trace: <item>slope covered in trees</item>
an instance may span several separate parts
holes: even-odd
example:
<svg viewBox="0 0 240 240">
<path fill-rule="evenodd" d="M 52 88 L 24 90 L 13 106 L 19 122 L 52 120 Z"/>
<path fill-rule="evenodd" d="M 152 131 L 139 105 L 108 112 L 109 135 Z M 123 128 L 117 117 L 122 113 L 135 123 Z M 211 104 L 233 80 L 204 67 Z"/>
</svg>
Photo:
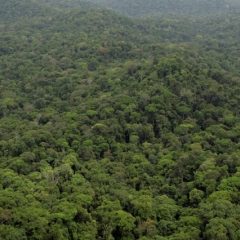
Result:
<svg viewBox="0 0 240 240">
<path fill-rule="evenodd" d="M 0 0 L 0 20 L 5 22 L 9 21 L 13 22 L 23 18 L 44 17 L 50 16 L 52 11 L 50 9 L 36 1 L 26 0 L 17 1 L 15 0 L 10 0 L 6 1 L 4 0 Z"/>
<path fill-rule="evenodd" d="M 162 16 L 171 15 L 185 15 L 183 16 L 190 15 L 198 16 L 209 15 L 213 15 L 231 12 L 236 10 L 240 8 L 240 4 L 239 1 L 229 0 L 147 0 L 149 1 L 141 0 L 130 0 L 132 1 L 124 0 L 87 0 L 90 2 L 96 3 L 100 5 L 104 6 L 130 16 L 138 17 L 147 16 L 147 17 L 151 16 L 155 16 L 164 15 Z M 78 0 L 71 0 L 76 3 Z"/>
<path fill-rule="evenodd" d="M 130 19 L 85 3 L 63 5 L 61 1 L 13 1 L 5 2 L 0 0 L 1 7 L 0 44 L 0 239 L 7 240 L 119 240 L 236 240 L 240 239 L 240 123 L 239 108 L 240 98 L 239 15 L 234 13 L 201 19 L 180 17 L 176 19 L 166 18 L 142 20 Z"/>
</svg>

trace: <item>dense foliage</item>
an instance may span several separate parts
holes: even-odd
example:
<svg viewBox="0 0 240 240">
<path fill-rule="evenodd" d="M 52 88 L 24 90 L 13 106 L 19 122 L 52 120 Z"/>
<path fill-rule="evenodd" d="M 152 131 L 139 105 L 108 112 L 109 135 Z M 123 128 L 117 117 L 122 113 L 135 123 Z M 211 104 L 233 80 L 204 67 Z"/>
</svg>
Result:
<svg viewBox="0 0 240 240">
<path fill-rule="evenodd" d="M 230 12 L 234 12 L 240 8 L 240 4 L 238 0 L 146 0 L 111 0 L 86 0 L 112 9 L 129 16 L 157 16 L 161 15 L 166 16 L 170 14 L 174 16 L 175 15 L 192 15 L 196 16 L 213 15 L 226 13 Z M 74 3 L 79 2 L 79 0 L 71 0 L 70 2 Z M 54 1 L 56 0 L 49 0 Z"/>
<path fill-rule="evenodd" d="M 0 194 L 0 239 L 7 240 L 121 240 L 139 239 L 144 240 L 240 240 L 240 230 L 240 72 L 239 15 L 234 13 L 200 18 L 188 17 L 151 19 L 143 20 L 130 19 L 85 3 L 64 4 L 64 1 L 32 1 L 0 0 Z"/>
</svg>

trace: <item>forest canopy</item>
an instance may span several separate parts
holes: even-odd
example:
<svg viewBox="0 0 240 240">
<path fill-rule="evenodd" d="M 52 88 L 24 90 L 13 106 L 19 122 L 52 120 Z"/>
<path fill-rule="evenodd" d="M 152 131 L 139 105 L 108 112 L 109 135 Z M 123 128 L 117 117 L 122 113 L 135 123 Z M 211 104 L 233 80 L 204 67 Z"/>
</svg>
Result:
<svg viewBox="0 0 240 240">
<path fill-rule="evenodd" d="M 238 10 L 238 1 L 231 0 L 221 1 L 176 0 L 166 1 L 124 1 L 106 0 L 86 2 L 79 0 L 64 1 L 60 0 L 0 0 L 0 240 L 7 240 L 218 240 L 240 240 L 240 234 L 240 61 L 240 16 Z"/>
</svg>

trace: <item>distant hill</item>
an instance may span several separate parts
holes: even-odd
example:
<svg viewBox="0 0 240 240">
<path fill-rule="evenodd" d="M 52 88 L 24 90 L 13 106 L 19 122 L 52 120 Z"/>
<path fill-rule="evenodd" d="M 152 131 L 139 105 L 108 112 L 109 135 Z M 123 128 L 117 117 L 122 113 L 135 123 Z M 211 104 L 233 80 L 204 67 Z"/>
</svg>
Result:
<svg viewBox="0 0 240 240">
<path fill-rule="evenodd" d="M 149 1 L 141 0 L 66 0 L 21 0 L 23 1 L 10 0 L 6 1 L 0 0 L 0 16 L 2 20 L 12 20 L 24 17 L 42 17 L 51 14 L 53 10 L 58 10 L 67 8 L 70 9 L 82 8 L 84 9 L 98 6 L 116 11 L 121 14 L 133 17 L 148 17 L 171 16 L 206 16 L 232 12 L 240 10 L 240 2 L 236 0 L 147 0 Z"/>
<path fill-rule="evenodd" d="M 230 0 L 147 0 L 149 1 L 141 0 L 87 0 L 107 7 L 115 10 L 126 15 L 138 17 L 142 16 L 165 15 L 176 15 L 174 14 L 183 15 L 206 15 L 217 14 L 234 10 L 236 10 L 236 6 L 239 7 L 240 5 L 238 1 Z"/>
<path fill-rule="evenodd" d="M 37 1 L 33 0 L 23 0 L 19 1 L 13 0 L 0 0 L 0 19 L 3 21 L 14 21 L 18 19 L 23 18 L 42 17 L 51 14 L 52 10 L 51 10 Z"/>
<path fill-rule="evenodd" d="M 97 4 L 94 4 L 96 3 L 86 0 L 36 0 L 39 2 L 46 5 L 57 8 L 87 8 L 92 6 Z"/>
</svg>

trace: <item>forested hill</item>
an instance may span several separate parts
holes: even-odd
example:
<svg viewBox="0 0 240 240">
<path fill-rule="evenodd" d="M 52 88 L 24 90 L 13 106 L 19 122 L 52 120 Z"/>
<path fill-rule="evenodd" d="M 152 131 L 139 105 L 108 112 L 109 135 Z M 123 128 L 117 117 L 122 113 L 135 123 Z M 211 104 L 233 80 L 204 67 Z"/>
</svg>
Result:
<svg viewBox="0 0 240 240">
<path fill-rule="evenodd" d="M 14 0 L 10 0 L 4 1 L 6 0 L 0 0 L 0 20 L 3 21 L 9 21 L 13 22 L 23 18 L 44 17 L 50 16 L 52 11 L 48 8 L 49 7 L 44 6 L 38 2 L 33 0 L 24 0 L 18 1 Z"/>
<path fill-rule="evenodd" d="M 240 61 L 239 56 L 240 18 L 238 14 L 233 13 L 204 16 L 165 17 L 143 20 L 125 17 L 95 5 L 77 1 L 43 0 L 6 1 L 0 0 L 0 192 L 0 240 L 213 240 L 240 240 L 240 117 L 239 113 L 240 95 Z"/>
<path fill-rule="evenodd" d="M 87 0 L 90 2 L 96 3 L 100 5 L 104 6 L 117 11 L 128 16 L 141 17 L 146 16 L 144 17 L 157 16 L 180 15 L 184 16 L 189 15 L 200 16 L 215 15 L 219 14 L 232 12 L 240 10 L 240 2 L 235 0 L 147 0 L 149 1 L 141 0 Z M 78 0 L 71 0 L 76 2 Z"/>
</svg>

